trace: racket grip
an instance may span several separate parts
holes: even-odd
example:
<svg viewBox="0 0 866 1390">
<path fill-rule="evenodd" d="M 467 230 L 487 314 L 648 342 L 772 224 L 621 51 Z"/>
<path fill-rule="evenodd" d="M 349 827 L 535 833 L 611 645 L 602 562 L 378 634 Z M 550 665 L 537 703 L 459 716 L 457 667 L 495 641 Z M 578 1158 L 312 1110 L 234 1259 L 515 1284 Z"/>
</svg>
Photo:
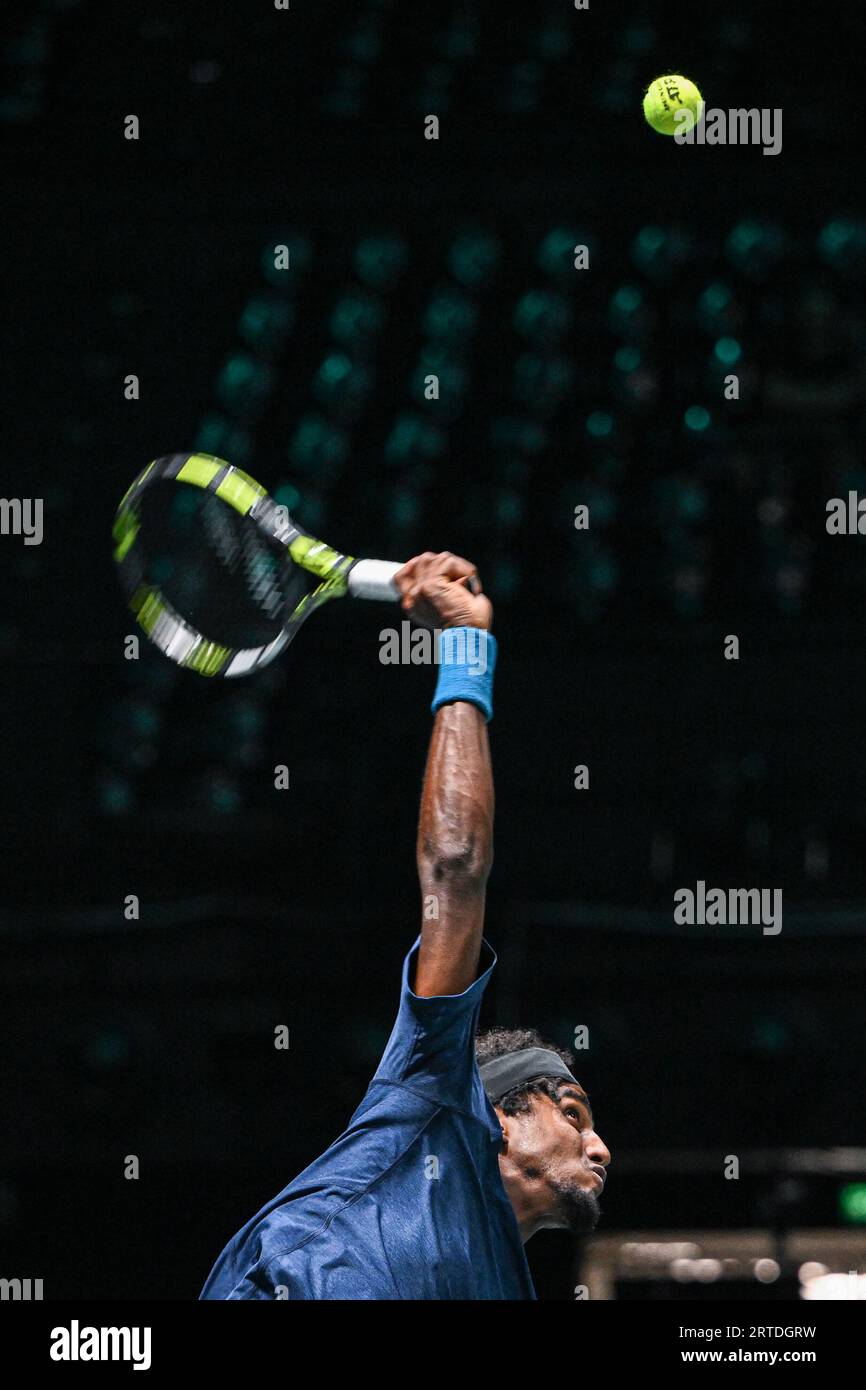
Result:
<svg viewBox="0 0 866 1390">
<path fill-rule="evenodd" d="M 402 568 L 402 564 L 378 560 L 360 559 L 355 562 L 348 574 L 348 591 L 354 597 L 386 601 L 397 601 L 401 595 L 393 580 L 393 576 Z"/>
</svg>

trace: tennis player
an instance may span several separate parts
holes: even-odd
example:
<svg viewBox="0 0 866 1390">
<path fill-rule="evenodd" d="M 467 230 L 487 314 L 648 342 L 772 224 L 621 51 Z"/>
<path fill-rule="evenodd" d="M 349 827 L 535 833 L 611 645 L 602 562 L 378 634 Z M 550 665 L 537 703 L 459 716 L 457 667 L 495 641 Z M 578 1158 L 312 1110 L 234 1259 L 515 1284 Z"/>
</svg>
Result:
<svg viewBox="0 0 866 1390">
<path fill-rule="evenodd" d="M 586 1092 L 572 1074 L 570 1053 L 546 1044 L 532 1031 L 495 1030 L 476 1039 L 478 1011 L 497 958 L 482 936 L 486 884 L 492 861 L 493 789 L 488 739 L 496 645 L 491 629 L 492 609 L 471 563 L 447 553 L 418 555 L 396 574 L 404 610 L 418 623 L 442 630 L 433 726 L 422 796 L 416 851 L 422 898 L 421 934 L 404 961 L 398 1016 L 377 1072 L 344 1133 L 249 1222 L 225 1247 L 202 1290 L 201 1299 L 521 1300 L 536 1298 L 523 1246 L 541 1228 L 594 1229 L 610 1154 L 596 1132 Z"/>
</svg>

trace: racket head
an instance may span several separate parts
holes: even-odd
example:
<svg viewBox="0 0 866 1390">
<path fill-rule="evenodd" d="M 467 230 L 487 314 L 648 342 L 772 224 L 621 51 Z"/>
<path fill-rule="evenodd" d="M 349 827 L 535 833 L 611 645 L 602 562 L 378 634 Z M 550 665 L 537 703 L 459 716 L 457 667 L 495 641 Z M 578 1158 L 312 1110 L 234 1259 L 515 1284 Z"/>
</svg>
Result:
<svg viewBox="0 0 866 1390">
<path fill-rule="evenodd" d="M 288 645 L 306 618 L 327 600 L 346 594 L 348 573 L 355 561 L 304 532 L 253 477 L 214 455 L 190 453 L 163 456 L 150 462 L 133 482 L 118 506 L 113 528 L 114 556 L 130 609 L 147 637 L 176 664 L 205 676 L 230 677 L 252 673 L 268 664 Z"/>
</svg>

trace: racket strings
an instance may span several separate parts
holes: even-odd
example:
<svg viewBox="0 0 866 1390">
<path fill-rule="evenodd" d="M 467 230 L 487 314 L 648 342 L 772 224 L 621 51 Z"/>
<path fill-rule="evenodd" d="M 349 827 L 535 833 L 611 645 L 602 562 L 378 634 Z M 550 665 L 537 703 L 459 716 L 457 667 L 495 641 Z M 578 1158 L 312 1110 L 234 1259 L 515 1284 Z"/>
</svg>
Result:
<svg viewBox="0 0 866 1390">
<path fill-rule="evenodd" d="M 177 484 L 167 483 L 168 493 L 155 486 L 143 502 L 140 541 L 147 575 L 151 575 L 172 607 L 188 625 L 211 640 L 236 650 L 271 643 L 311 586 L 310 577 L 292 562 L 284 546 L 266 536 L 252 519 L 242 515 L 214 494 L 186 488 L 178 495 Z"/>
<path fill-rule="evenodd" d="M 219 558 L 223 564 L 233 568 L 236 564 L 240 549 L 230 521 L 230 515 L 223 506 L 209 498 L 203 507 L 203 520 L 206 533 Z"/>
<path fill-rule="evenodd" d="M 280 583 L 280 569 L 287 566 L 286 556 L 270 552 L 256 528 L 229 510 L 216 498 L 208 497 L 203 508 L 203 517 L 205 532 L 219 560 L 234 575 L 240 570 L 250 596 L 257 607 L 271 618 L 276 618 L 284 609 L 286 598 Z"/>
<path fill-rule="evenodd" d="M 249 591 L 257 605 L 273 619 L 284 609 L 285 597 L 281 589 L 273 557 L 258 540 L 257 534 L 247 532 L 243 538 L 243 565 Z M 284 558 L 281 563 L 288 568 L 287 562 Z"/>
</svg>

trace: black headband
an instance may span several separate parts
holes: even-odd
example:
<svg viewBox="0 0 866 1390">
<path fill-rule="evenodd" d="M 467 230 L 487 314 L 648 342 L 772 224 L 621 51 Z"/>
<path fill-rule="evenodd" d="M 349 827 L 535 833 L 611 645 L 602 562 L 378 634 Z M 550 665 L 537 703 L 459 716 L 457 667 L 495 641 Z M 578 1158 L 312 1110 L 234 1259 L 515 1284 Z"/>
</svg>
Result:
<svg viewBox="0 0 866 1390">
<path fill-rule="evenodd" d="M 562 1059 L 555 1053 L 546 1049 L 534 1047 L 505 1054 L 482 1064 L 479 1069 L 485 1090 L 491 1103 L 495 1104 L 508 1092 L 521 1084 L 543 1077 L 558 1078 L 579 1084 Z"/>
</svg>

